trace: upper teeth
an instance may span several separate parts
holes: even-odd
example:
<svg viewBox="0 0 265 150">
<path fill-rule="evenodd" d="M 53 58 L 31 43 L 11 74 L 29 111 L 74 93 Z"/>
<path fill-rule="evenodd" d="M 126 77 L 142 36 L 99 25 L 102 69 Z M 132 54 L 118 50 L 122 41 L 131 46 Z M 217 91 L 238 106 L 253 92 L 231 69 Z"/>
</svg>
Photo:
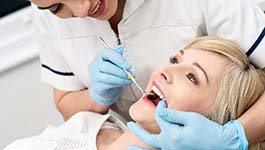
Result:
<svg viewBox="0 0 265 150">
<path fill-rule="evenodd" d="M 153 85 L 151 89 L 153 90 L 155 94 L 156 94 L 161 98 L 159 99 L 164 99 L 165 97 L 164 96 L 157 87 Z"/>
<path fill-rule="evenodd" d="M 98 10 L 100 6 L 101 2 L 100 0 L 94 9 L 91 13 L 92 14 L 96 13 Z"/>
</svg>

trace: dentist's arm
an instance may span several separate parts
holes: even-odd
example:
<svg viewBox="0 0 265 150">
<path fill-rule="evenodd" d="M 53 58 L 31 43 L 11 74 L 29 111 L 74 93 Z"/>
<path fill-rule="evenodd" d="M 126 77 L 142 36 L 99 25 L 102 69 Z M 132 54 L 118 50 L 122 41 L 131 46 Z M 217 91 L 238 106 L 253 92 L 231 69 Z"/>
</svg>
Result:
<svg viewBox="0 0 265 150">
<path fill-rule="evenodd" d="M 90 111 L 100 113 L 106 113 L 111 105 L 119 100 L 120 98 L 122 87 L 130 85 L 133 82 L 129 79 L 128 79 L 126 74 L 122 69 L 123 67 L 129 71 L 131 67 L 127 61 L 122 55 L 123 50 L 123 46 L 118 46 L 114 49 L 105 49 L 101 52 L 93 59 L 88 68 L 88 72 L 89 76 L 90 86 L 88 90 L 86 89 L 79 91 L 71 92 L 56 90 L 54 90 L 55 102 L 58 109 L 63 115 L 66 120 L 74 114 L 81 111 Z"/>
<path fill-rule="evenodd" d="M 265 102 L 265 92 L 264 92 L 261 98 L 245 113 L 238 119 L 243 126 L 248 139 L 249 143 L 255 143 L 265 139 L 265 108 L 264 110 Z"/>
<path fill-rule="evenodd" d="M 109 106 L 105 106 L 98 104 L 92 100 L 92 99 L 88 94 L 88 90 L 86 89 L 79 91 L 75 91 L 71 92 L 67 91 L 63 91 L 56 89 L 54 89 L 54 96 L 55 104 L 57 108 L 61 113 L 65 121 L 66 120 L 67 120 L 72 116 L 77 113 L 81 111 L 89 111 L 103 114 L 107 112 L 109 108 Z"/>
</svg>

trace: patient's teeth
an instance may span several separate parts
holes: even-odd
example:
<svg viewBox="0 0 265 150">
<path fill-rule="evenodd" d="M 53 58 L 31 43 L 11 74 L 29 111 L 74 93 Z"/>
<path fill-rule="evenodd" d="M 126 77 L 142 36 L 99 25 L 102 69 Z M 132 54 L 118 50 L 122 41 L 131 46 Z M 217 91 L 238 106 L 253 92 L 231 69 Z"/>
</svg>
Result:
<svg viewBox="0 0 265 150">
<path fill-rule="evenodd" d="M 159 97 L 160 99 L 164 99 L 164 96 L 156 86 L 152 86 L 152 88 L 151 88 L 155 94 L 156 93 Z"/>
<path fill-rule="evenodd" d="M 156 91 L 156 87 L 154 86 L 153 85 L 151 89 L 155 92 Z"/>
<path fill-rule="evenodd" d="M 152 90 L 157 93 L 159 92 L 159 91 L 156 86 L 153 86 Z"/>
<path fill-rule="evenodd" d="M 159 95 L 161 94 L 159 90 L 157 88 L 155 92 L 158 96 Z"/>
<path fill-rule="evenodd" d="M 91 14 L 93 14 L 97 12 L 100 6 L 101 2 L 100 0 L 98 3 Z"/>
</svg>

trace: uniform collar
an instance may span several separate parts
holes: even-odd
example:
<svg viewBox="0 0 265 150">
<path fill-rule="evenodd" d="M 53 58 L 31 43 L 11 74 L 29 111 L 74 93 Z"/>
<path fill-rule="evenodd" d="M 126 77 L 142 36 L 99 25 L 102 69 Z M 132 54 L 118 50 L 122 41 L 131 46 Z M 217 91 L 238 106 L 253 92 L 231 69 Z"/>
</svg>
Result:
<svg viewBox="0 0 265 150">
<path fill-rule="evenodd" d="M 134 13 L 141 5 L 143 5 L 145 0 L 126 0 L 124 11 L 123 16 L 123 20 L 127 19 L 130 15 Z"/>
</svg>

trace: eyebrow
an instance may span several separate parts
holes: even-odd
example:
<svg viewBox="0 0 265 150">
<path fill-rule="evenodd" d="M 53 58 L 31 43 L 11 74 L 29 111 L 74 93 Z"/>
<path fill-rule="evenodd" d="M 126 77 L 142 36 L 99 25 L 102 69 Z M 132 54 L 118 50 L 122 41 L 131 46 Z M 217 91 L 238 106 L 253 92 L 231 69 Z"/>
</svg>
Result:
<svg viewBox="0 0 265 150">
<path fill-rule="evenodd" d="M 202 67 L 197 63 L 196 62 L 192 63 L 192 64 L 197 67 L 204 73 L 207 83 L 208 85 L 209 83 L 209 79 L 207 74 L 205 70 L 206 69 L 202 69 L 204 68 Z"/>
<path fill-rule="evenodd" d="M 208 85 L 209 83 L 209 79 L 207 74 L 205 70 L 206 69 L 202 69 L 204 68 L 200 66 L 202 65 L 200 65 L 196 62 L 194 62 L 193 65 L 200 69 L 204 74 Z M 184 55 L 184 50 L 181 50 L 179 51 L 182 56 Z"/>
<path fill-rule="evenodd" d="M 49 6 L 45 7 L 39 7 L 39 6 L 36 8 L 43 10 L 49 9 L 59 4 L 57 3 L 53 4 Z"/>
<path fill-rule="evenodd" d="M 181 55 L 184 55 L 184 50 L 181 50 L 179 51 Z"/>
</svg>

